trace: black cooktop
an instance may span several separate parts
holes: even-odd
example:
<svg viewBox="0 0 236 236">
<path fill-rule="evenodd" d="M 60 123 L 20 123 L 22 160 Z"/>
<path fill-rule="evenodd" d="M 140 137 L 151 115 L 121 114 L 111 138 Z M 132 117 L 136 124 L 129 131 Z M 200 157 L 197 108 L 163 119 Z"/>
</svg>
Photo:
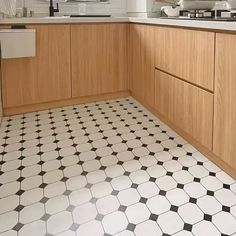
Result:
<svg viewBox="0 0 236 236">
<path fill-rule="evenodd" d="M 161 19 L 168 19 L 183 20 L 191 20 L 206 21 L 223 21 L 232 22 L 236 22 L 236 18 L 234 17 L 219 17 L 215 18 L 207 17 L 198 18 L 182 17 L 161 17 Z"/>
</svg>

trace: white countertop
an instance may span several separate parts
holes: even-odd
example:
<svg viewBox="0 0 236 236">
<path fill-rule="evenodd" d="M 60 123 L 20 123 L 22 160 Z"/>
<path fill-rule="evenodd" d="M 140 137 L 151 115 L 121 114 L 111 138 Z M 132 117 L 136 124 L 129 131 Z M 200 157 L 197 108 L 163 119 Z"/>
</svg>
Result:
<svg viewBox="0 0 236 236">
<path fill-rule="evenodd" d="M 204 29 L 219 30 L 236 31 L 236 22 L 218 21 L 207 21 L 195 20 L 173 19 L 147 18 L 133 17 L 101 17 L 81 18 L 59 17 L 34 17 L 32 18 L 16 18 L 4 19 L 0 20 L 0 25 L 19 24 L 61 24 L 66 23 L 64 24 L 83 23 L 113 23 L 117 22 L 136 23 L 148 24 L 159 25 L 163 25 L 183 27 L 197 28 Z"/>
</svg>

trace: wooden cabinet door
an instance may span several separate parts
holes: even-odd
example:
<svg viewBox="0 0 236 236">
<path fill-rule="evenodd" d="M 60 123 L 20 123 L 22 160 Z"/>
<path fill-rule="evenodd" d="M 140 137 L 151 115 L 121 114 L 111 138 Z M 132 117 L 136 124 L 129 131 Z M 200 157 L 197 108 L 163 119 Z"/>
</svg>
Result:
<svg viewBox="0 0 236 236">
<path fill-rule="evenodd" d="M 157 68 L 182 79 L 211 91 L 213 91 L 214 73 L 214 39 L 215 35 L 213 32 L 199 31 L 178 28 L 160 27 L 156 27 L 155 44 L 156 51 L 155 55 L 155 65 Z"/>
<path fill-rule="evenodd" d="M 154 53 L 155 49 L 154 40 L 154 32 L 155 27 L 153 26 L 135 24 L 131 24 L 129 28 L 129 69 L 128 67 L 129 73 L 129 77 L 130 89 L 133 95 L 138 98 L 142 100 L 146 104 L 152 107 L 154 106 L 154 74 L 155 70 L 154 61 Z"/>
<path fill-rule="evenodd" d="M 172 123 L 187 133 L 200 143 L 206 147 L 211 150 L 212 148 L 212 141 L 213 119 L 213 94 L 176 78 L 160 71 L 156 69 L 155 80 L 155 108 Z"/>
<path fill-rule="evenodd" d="M 215 91 L 214 110 L 215 108 L 214 117 L 214 140 L 213 149 L 214 153 L 235 169 L 236 169 L 236 158 L 235 154 L 236 146 L 236 65 L 235 61 L 236 55 L 236 35 L 216 33 L 216 53 L 215 76 Z"/>
<path fill-rule="evenodd" d="M 72 69 L 72 95 L 74 98 L 78 97 L 103 94 L 127 90 L 127 24 L 80 24 L 80 25 L 71 25 L 71 47 Z"/>
<path fill-rule="evenodd" d="M 28 58 L 10 59 L 2 60 L 2 70 L 3 90 L 4 92 L 3 97 L 4 107 L 15 107 L 59 100 L 66 99 L 71 97 L 70 61 L 70 26 L 64 25 L 40 25 L 29 27 L 36 29 L 36 57 Z"/>
</svg>

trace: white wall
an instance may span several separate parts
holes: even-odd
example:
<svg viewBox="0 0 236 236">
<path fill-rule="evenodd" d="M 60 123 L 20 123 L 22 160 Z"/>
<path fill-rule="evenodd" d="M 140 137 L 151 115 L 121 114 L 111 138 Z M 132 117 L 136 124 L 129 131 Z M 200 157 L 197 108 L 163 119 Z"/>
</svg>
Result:
<svg viewBox="0 0 236 236">
<path fill-rule="evenodd" d="M 122 14 L 126 14 L 126 0 L 110 0 L 110 3 L 88 3 L 87 6 L 87 12 L 90 13 L 101 13 L 99 14 L 105 13 L 118 14 L 118 15 Z M 48 2 L 41 0 L 25 0 L 26 4 L 26 6 L 29 10 L 33 10 L 36 13 L 48 13 L 48 8 L 49 2 Z M 78 13 L 78 9 L 77 4 L 79 3 L 71 3 L 67 2 L 69 3 L 60 3 L 60 13 Z M 53 1 L 56 2 L 55 0 Z"/>
</svg>

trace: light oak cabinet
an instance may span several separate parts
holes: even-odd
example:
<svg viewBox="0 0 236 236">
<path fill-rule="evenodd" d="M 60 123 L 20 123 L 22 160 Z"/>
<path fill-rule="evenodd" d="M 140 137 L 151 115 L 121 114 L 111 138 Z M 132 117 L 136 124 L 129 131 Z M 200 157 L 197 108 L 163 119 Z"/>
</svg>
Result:
<svg viewBox="0 0 236 236">
<path fill-rule="evenodd" d="M 236 53 L 236 35 L 230 34 L 216 33 L 216 53 L 215 76 L 215 91 L 214 110 L 215 108 L 214 117 L 214 142 L 213 149 L 214 153 L 235 169 L 236 169 L 236 158 L 235 154 L 236 146 L 236 67 L 235 63 Z"/>
<path fill-rule="evenodd" d="M 155 38 L 154 39 L 155 33 L 155 26 L 142 25 L 136 24 L 131 24 L 129 27 L 129 80 L 130 88 L 132 95 L 138 98 L 147 104 L 152 107 L 154 106 L 154 66 L 155 46 L 154 42 Z"/>
<path fill-rule="evenodd" d="M 2 61 L 2 72 L 3 94 L 3 103 L 5 108 L 18 107 L 31 104 L 35 104 L 52 101 L 67 99 L 71 97 L 70 61 L 70 25 L 38 25 L 29 27 L 36 29 L 36 57 L 30 58 L 8 59 Z"/>
<path fill-rule="evenodd" d="M 80 24 L 80 25 L 71 25 L 71 40 L 72 86 L 72 97 L 76 98 L 79 97 L 124 91 L 128 89 L 127 70 L 127 24 Z"/>
<path fill-rule="evenodd" d="M 160 71 L 156 69 L 155 76 L 155 107 L 157 111 L 170 121 L 174 125 L 187 133 L 197 141 L 206 147 L 211 150 L 212 148 L 213 115 L 213 94 L 210 93 L 202 89 L 192 85 Z"/>
<path fill-rule="evenodd" d="M 214 45 L 215 33 L 211 32 L 191 30 L 178 28 L 160 27 L 155 27 L 155 49 L 156 47 L 155 65 L 158 69 L 162 70 L 191 83 L 199 86 L 208 90 L 213 91 L 214 79 Z"/>
</svg>

